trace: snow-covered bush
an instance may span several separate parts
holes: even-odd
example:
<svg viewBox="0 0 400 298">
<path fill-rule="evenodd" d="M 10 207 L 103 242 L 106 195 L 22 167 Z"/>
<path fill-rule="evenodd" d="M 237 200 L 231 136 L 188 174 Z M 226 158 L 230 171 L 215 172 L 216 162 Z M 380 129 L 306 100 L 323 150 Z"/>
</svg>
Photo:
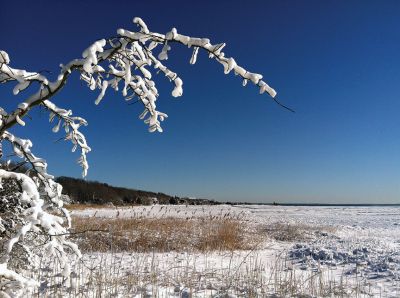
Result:
<svg viewBox="0 0 400 298">
<path fill-rule="evenodd" d="M 161 122 L 167 118 L 166 114 L 157 110 L 156 102 L 159 94 L 154 81 L 152 70 L 165 75 L 174 85 L 172 96 L 179 97 L 183 94 L 182 79 L 162 63 L 168 59 L 172 44 L 181 44 L 193 49 L 190 63 L 195 64 L 199 51 L 203 50 L 211 58 L 222 64 L 225 74 L 233 72 L 242 79 L 244 87 L 249 81 L 257 86 L 261 94 L 267 92 L 273 99 L 277 93 L 262 79 L 262 75 L 250 72 L 238 65 L 234 59 L 224 55 L 225 43 L 213 44 L 206 38 L 195 38 L 179 34 L 175 28 L 165 34 L 151 32 L 141 18 L 134 18 L 133 22 L 139 27 L 138 31 L 118 29 L 116 37 L 98 40 L 83 51 L 82 58 L 75 59 L 64 65 L 60 65 L 61 69 L 57 79 L 53 82 L 40 72 L 31 72 L 13 67 L 8 53 L 0 50 L 0 83 L 15 83 L 13 94 L 17 95 L 30 89 L 36 89 L 11 111 L 0 108 L 0 143 L 10 143 L 16 157 L 29 167 L 25 173 L 18 173 L 7 166 L 0 167 L 0 182 L 2 180 L 0 220 L 0 231 L 2 250 L 0 254 L 0 294 L 14 296 L 38 285 L 37 281 L 24 276 L 22 268 L 34 268 L 37 257 L 45 254 L 57 258 L 62 276 L 67 280 L 71 270 L 68 261 L 68 253 L 80 258 L 80 253 L 76 245 L 67 239 L 70 222 L 68 211 L 64 209 L 61 197 L 61 186 L 47 173 L 45 160 L 37 157 L 31 152 L 32 144 L 30 140 L 19 138 L 11 132 L 11 128 L 16 125 L 26 126 L 23 118 L 34 106 L 42 106 L 48 111 L 50 122 L 55 122 L 53 133 L 65 130 L 65 139 L 73 143 L 73 151 L 80 149 L 79 163 L 82 167 L 84 177 L 88 171 L 87 153 L 91 151 L 80 129 L 88 123 L 81 117 L 73 116 L 71 110 L 58 107 L 51 100 L 54 95 L 63 88 L 72 72 L 79 72 L 81 78 L 91 90 L 99 89 L 100 93 L 95 101 L 96 106 L 102 101 L 108 88 L 120 90 L 126 101 L 135 99 L 143 104 L 144 110 L 139 117 L 148 125 L 150 132 L 162 132 Z"/>
</svg>

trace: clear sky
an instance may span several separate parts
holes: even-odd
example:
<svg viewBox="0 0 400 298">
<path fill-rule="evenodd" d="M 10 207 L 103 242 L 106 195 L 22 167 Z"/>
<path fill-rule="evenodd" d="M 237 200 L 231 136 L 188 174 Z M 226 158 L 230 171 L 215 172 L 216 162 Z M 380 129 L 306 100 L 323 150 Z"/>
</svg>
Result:
<svg viewBox="0 0 400 298">
<path fill-rule="evenodd" d="M 56 76 L 59 64 L 81 56 L 83 50 L 95 40 L 114 35 L 117 28 L 136 29 L 131 19 L 136 16 L 142 17 L 152 31 L 165 33 L 175 26 L 183 34 L 210 38 L 212 42 L 227 42 L 225 52 L 251 71 L 262 73 L 266 81 L 277 90 L 279 99 L 297 111 L 293 114 L 275 105 L 267 95 L 260 95 L 254 86 L 241 87 L 241 81 L 232 74 L 224 76 L 222 66 L 201 53 L 195 66 L 189 64 L 191 50 L 174 45 L 167 64 L 184 80 L 184 96 L 178 99 L 171 98 L 172 86 L 160 74 L 156 79 L 161 95 L 157 107 L 169 115 L 162 134 L 148 133 L 147 128 L 137 117 L 143 109 L 138 105 L 127 105 L 120 94 L 109 92 L 99 107 L 93 105 L 98 93 L 91 92 L 75 74 L 55 100 L 60 106 L 72 108 L 75 114 L 86 118 L 90 124 L 84 131 L 93 150 L 88 157 L 90 164 L 88 179 L 101 181 L 116 185 L 183 195 L 234 201 L 348 203 L 400 203 L 400 1 L 133 1 L 0 1 L 0 48 L 9 53 L 13 66 L 34 71 L 45 69 L 53 71 L 52 78 Z M 70 153 L 71 143 L 55 141 L 63 135 L 51 133 L 45 112 L 32 111 L 26 127 L 16 129 L 20 136 L 32 138 L 35 153 L 48 161 L 50 173 L 57 175 L 80 177 L 81 170 L 75 162 L 79 155 Z M 2 85 L 0 95 L 5 107 L 12 107 L 24 97 L 14 97 L 9 87 Z"/>
</svg>

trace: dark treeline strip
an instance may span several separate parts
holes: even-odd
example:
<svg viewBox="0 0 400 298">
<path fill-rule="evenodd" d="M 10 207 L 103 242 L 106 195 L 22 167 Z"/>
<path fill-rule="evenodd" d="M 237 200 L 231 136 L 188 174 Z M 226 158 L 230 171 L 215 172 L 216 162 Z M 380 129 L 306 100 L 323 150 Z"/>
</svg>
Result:
<svg viewBox="0 0 400 298">
<path fill-rule="evenodd" d="M 88 181 L 81 179 L 66 177 L 59 177 L 55 180 L 63 186 L 63 193 L 69 196 L 73 203 L 92 204 L 107 204 L 111 203 L 115 205 L 148 205 L 156 202 L 160 204 L 187 204 L 192 205 L 215 204 L 219 204 L 219 202 L 206 199 L 195 199 L 184 197 L 173 196 L 158 192 L 159 193 L 113 186 L 96 181 Z"/>
</svg>

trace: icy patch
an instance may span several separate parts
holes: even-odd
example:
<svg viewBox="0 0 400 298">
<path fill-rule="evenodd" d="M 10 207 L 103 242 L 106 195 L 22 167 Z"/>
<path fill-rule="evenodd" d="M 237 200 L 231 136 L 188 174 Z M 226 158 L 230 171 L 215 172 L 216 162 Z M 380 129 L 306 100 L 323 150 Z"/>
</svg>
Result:
<svg viewBox="0 0 400 298">
<path fill-rule="evenodd" d="M 343 272 L 347 275 L 360 274 L 367 279 L 388 279 L 400 281 L 400 254 L 396 251 L 383 254 L 381 250 L 372 249 L 365 246 L 361 246 L 352 250 L 347 249 L 343 247 L 329 246 L 321 247 L 317 245 L 303 244 L 296 244 L 289 252 L 289 257 L 295 261 L 302 270 L 311 269 L 316 269 L 323 265 L 338 267 L 339 266 L 345 266 L 349 267 Z"/>
</svg>

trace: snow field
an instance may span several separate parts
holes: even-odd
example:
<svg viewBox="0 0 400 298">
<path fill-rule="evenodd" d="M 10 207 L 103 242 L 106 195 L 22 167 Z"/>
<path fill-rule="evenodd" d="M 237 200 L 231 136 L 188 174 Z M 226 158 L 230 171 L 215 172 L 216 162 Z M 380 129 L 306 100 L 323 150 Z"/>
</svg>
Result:
<svg viewBox="0 0 400 298">
<path fill-rule="evenodd" d="M 155 220 L 176 219 L 191 221 L 205 219 L 209 221 L 228 217 L 246 225 L 253 238 L 260 238 L 258 245 L 249 250 L 215 250 L 197 251 L 190 247 L 177 251 L 119 252 L 111 250 L 107 252 L 86 252 L 78 263 L 72 265 L 77 272 L 67 280 L 63 280 L 62 276 L 54 278 L 50 284 L 42 285 L 39 293 L 40 297 L 52 296 L 57 292 L 64 297 L 257 297 L 292 297 L 302 295 L 306 297 L 400 297 L 399 271 L 400 208 L 392 207 L 299 207 L 273 206 L 230 206 L 226 205 L 210 206 L 167 206 L 155 205 L 117 208 L 85 208 L 72 211 L 72 218 L 107 219 L 151 219 Z M 46 272 L 51 273 L 52 262 L 44 261 L 41 280 L 45 281 Z M 65 285 L 55 288 L 50 285 L 63 283 Z"/>
</svg>

